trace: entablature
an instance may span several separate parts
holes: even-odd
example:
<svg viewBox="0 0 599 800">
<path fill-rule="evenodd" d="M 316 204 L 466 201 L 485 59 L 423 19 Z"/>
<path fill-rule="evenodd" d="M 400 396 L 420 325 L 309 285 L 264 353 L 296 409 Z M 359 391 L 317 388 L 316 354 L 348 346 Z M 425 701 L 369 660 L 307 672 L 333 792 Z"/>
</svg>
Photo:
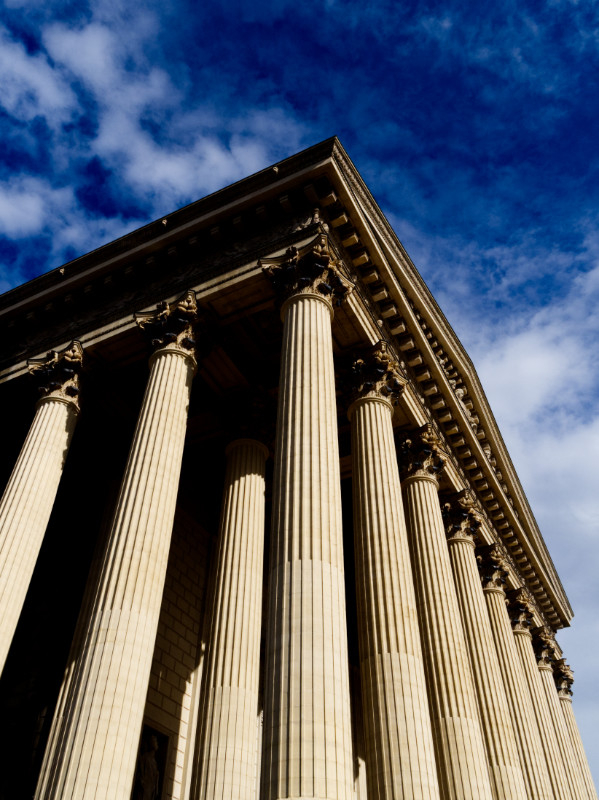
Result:
<svg viewBox="0 0 599 800">
<path fill-rule="evenodd" d="M 325 227 L 355 286 L 339 324 L 356 325 L 370 345 L 382 338 L 390 342 L 409 379 L 401 399 L 403 415 L 413 425 L 434 424 L 449 454 L 448 480 L 458 489 L 468 486 L 476 492 L 491 538 L 504 544 L 515 569 L 534 596 L 545 621 L 556 629 L 568 624 L 572 611 L 537 526 L 470 359 L 338 141 L 330 140 L 193 204 L 6 294 L 0 304 L 0 325 L 11 338 L 22 342 L 21 352 L 0 364 L 0 382 L 25 371 L 26 360 L 77 337 L 86 345 L 133 329 L 133 314 L 162 300 L 174 301 L 184 290 L 195 289 L 199 302 L 213 308 L 217 318 L 231 321 L 251 310 L 272 305 L 275 296 L 260 272 L 259 259 L 283 253 L 290 245 L 301 246 Z"/>
</svg>

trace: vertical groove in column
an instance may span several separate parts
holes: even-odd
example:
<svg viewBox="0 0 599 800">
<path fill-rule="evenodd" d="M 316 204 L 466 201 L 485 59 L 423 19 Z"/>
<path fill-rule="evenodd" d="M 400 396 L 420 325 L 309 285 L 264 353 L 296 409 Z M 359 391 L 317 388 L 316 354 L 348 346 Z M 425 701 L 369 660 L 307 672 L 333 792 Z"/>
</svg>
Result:
<svg viewBox="0 0 599 800">
<path fill-rule="evenodd" d="M 547 764 L 542 745 L 530 694 L 516 647 L 513 633 L 506 606 L 506 598 L 502 589 L 486 588 L 484 593 L 503 680 L 515 734 L 528 797 L 532 800 L 553 800 L 554 796 L 549 778 Z"/>
<path fill-rule="evenodd" d="M 586 800 L 586 791 L 583 785 L 578 765 L 567 729 L 554 680 L 552 666 L 539 663 L 539 671 L 547 704 L 559 750 L 562 755 L 567 783 L 570 789 L 571 797 L 577 800 Z"/>
<path fill-rule="evenodd" d="M 354 526 L 361 676 L 365 711 L 364 716 L 368 797 L 372 800 L 417 800 L 440 797 L 439 792 L 421 646 L 398 469 L 391 422 L 392 406 L 387 402 L 372 397 L 357 401 L 352 410 L 352 477 L 354 500 Z"/>
<path fill-rule="evenodd" d="M 50 516 L 78 415 L 78 411 L 73 403 L 50 397 L 39 402 L 31 427 L 0 502 L 0 675 L 3 668 L 15 632 Z"/>
<path fill-rule="evenodd" d="M 545 756 L 550 780 L 556 800 L 573 800 L 565 771 L 563 759 L 559 748 L 546 699 L 539 671 L 533 651 L 531 635 L 527 630 L 514 630 L 514 636 L 524 674 L 530 695 Z"/>
<path fill-rule="evenodd" d="M 444 800 L 491 800 L 492 794 L 474 687 L 451 569 L 435 479 L 415 476 L 404 481 L 408 528 L 426 672 L 441 793 Z"/>
<path fill-rule="evenodd" d="M 127 797 L 131 789 L 164 583 L 185 437 L 189 397 L 195 362 L 177 350 L 165 348 L 154 354 L 148 383 L 121 488 L 81 653 L 60 715 L 55 718 L 36 794 L 37 798 L 112 800 L 116 797 Z"/>
<path fill-rule="evenodd" d="M 350 799 L 352 795 L 352 759 L 339 463 L 330 309 L 323 299 L 313 295 L 297 295 L 287 302 L 284 324 L 272 512 L 272 540 L 269 588 L 269 616 L 263 747 L 262 790 L 263 800 L 293 797 Z"/>
<path fill-rule="evenodd" d="M 198 747 L 198 763 L 192 796 L 204 800 L 223 797 L 232 800 L 250 800 L 255 792 L 256 780 L 258 701 L 263 569 L 265 462 L 268 453 L 265 446 L 254 440 L 238 440 L 229 446 L 218 550 L 215 594 L 210 631 L 208 659 L 204 690 L 206 710 Z"/>
<path fill-rule="evenodd" d="M 571 696 L 560 694 L 559 701 L 564 717 L 567 730 L 570 738 L 586 794 L 584 796 L 589 800 L 597 800 L 597 794 L 577 723 L 574 715 Z"/>
<path fill-rule="evenodd" d="M 449 551 L 472 669 L 489 765 L 489 769 L 494 795 L 499 800 L 526 800 L 527 795 L 498 659 L 486 608 L 472 540 L 459 535 L 449 538 Z"/>
</svg>

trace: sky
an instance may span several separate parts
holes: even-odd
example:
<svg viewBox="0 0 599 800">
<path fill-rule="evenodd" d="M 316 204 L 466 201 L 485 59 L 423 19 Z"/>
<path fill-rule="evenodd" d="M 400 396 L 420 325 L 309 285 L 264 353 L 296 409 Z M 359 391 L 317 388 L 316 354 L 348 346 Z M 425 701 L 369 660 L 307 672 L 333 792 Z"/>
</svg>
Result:
<svg viewBox="0 0 599 800">
<path fill-rule="evenodd" d="M 575 612 L 573 627 L 557 636 L 575 673 L 574 707 L 597 784 L 599 780 L 599 592 L 597 588 L 599 553 L 599 118 L 599 3 L 595 0 L 480 0 L 476 4 L 414 0 L 341 0 L 193 2 L 189 0 L 126 3 L 121 0 L 5 0 L 0 17 L 0 291 L 4 291 L 226 185 L 334 134 L 341 140 L 473 360 L 525 490 Z"/>
</svg>

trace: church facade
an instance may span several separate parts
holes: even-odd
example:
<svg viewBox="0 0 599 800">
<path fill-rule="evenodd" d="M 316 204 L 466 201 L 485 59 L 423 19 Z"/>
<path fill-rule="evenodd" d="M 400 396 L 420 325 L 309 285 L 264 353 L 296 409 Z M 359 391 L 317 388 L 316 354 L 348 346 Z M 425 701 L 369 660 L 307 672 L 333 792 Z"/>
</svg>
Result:
<svg viewBox="0 0 599 800">
<path fill-rule="evenodd" d="M 9 423 L 0 460 L 0 711 L 2 717 L 0 799 L 122 800 L 597 800 L 572 708 L 572 673 L 554 635 L 571 621 L 572 611 L 469 357 L 337 139 L 330 139 L 7 293 L 0 300 L 0 324 L 7 347 L 0 360 L 0 397 Z"/>
</svg>

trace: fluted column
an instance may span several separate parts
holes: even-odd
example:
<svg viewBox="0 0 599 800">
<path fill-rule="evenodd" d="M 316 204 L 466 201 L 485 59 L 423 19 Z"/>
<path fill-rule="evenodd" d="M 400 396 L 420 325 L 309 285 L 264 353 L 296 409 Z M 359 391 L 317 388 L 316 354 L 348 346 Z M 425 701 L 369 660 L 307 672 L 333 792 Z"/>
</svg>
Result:
<svg viewBox="0 0 599 800">
<path fill-rule="evenodd" d="M 354 401 L 349 410 L 352 435 L 352 478 L 354 505 L 354 532 L 360 661 L 366 753 L 366 776 L 369 800 L 418 800 L 440 798 L 413 582 L 392 423 L 393 402 L 400 389 L 398 364 L 389 357 L 385 342 L 380 342 L 371 353 L 354 363 Z"/>
<path fill-rule="evenodd" d="M 550 628 L 544 627 L 534 631 L 534 639 L 537 651 L 537 661 L 545 695 L 559 748 L 564 762 L 564 767 L 572 798 L 579 800 L 587 800 L 587 796 L 578 764 L 566 725 L 556 687 L 553 672 L 553 664 L 556 659 L 556 645 L 554 635 Z"/>
<path fill-rule="evenodd" d="M 506 563 L 504 555 L 496 545 L 483 550 L 483 575 L 484 595 L 510 713 L 514 730 L 527 792 L 528 800 L 553 800 L 554 796 L 531 697 L 517 650 L 507 608 L 504 588 L 506 569 Z"/>
<path fill-rule="evenodd" d="M 571 800 L 576 796 L 572 794 L 547 703 L 543 686 L 532 645 L 532 638 L 529 628 L 532 615 L 532 601 L 524 590 L 520 590 L 515 594 L 510 593 L 514 611 L 514 637 L 537 722 L 551 783 L 556 800 Z"/>
<path fill-rule="evenodd" d="M 573 672 L 563 659 L 559 659 L 554 666 L 555 677 L 558 691 L 559 701 L 575 756 L 587 800 L 597 800 L 597 794 L 574 713 L 572 705 L 572 692 Z"/>
<path fill-rule="evenodd" d="M 474 678 L 494 797 L 498 800 L 526 800 L 526 791 L 502 678 L 479 575 L 475 552 L 475 539 L 480 523 L 475 510 L 474 499 L 468 491 L 463 491 L 444 505 L 443 512 L 457 594 Z"/>
<path fill-rule="evenodd" d="M 137 315 L 138 322 L 151 333 L 156 350 L 150 361 L 150 374 L 124 476 L 81 652 L 68 688 L 68 694 L 55 717 L 35 797 L 47 800 L 111 800 L 130 797 L 167 565 L 184 444 L 191 383 L 196 367 L 191 326 L 196 317 L 195 296 L 190 293 L 175 304 L 160 304 L 158 314 Z"/>
<path fill-rule="evenodd" d="M 82 349 L 79 342 L 75 341 L 62 351 L 49 353 L 47 357 L 30 361 L 28 365 L 31 372 L 41 380 L 41 395 L 33 421 L 0 503 L 0 674 L 2 673 L 23 606 L 52 510 L 67 454 L 79 413 L 78 395 L 79 391 L 78 381 L 82 358 Z"/>
<path fill-rule="evenodd" d="M 353 794 L 352 756 L 337 419 L 331 330 L 332 298 L 341 299 L 348 290 L 328 252 L 325 235 L 299 252 L 292 248 L 284 258 L 265 262 L 278 291 L 287 295 L 281 311 L 284 321 L 274 473 L 268 615 L 267 659 L 262 772 L 262 799 L 303 798 L 350 800 Z"/>
<path fill-rule="evenodd" d="M 436 754 L 442 797 L 447 800 L 490 800 L 492 793 L 474 686 L 453 578 L 439 501 L 437 474 L 443 466 L 436 438 L 428 424 L 401 445 L 401 459 L 406 477 L 403 482 L 414 579 L 416 591 Z"/>
<path fill-rule="evenodd" d="M 210 629 L 206 675 L 203 686 L 204 718 L 199 741 L 198 766 L 191 797 L 207 800 L 226 798 L 230 800 L 251 800 L 254 796 L 256 781 L 256 754 L 262 605 L 264 522 L 265 511 L 264 486 L 265 465 L 268 450 L 262 443 L 251 439 L 238 439 L 228 446 L 224 495 L 219 538 L 214 602 Z"/>
</svg>

